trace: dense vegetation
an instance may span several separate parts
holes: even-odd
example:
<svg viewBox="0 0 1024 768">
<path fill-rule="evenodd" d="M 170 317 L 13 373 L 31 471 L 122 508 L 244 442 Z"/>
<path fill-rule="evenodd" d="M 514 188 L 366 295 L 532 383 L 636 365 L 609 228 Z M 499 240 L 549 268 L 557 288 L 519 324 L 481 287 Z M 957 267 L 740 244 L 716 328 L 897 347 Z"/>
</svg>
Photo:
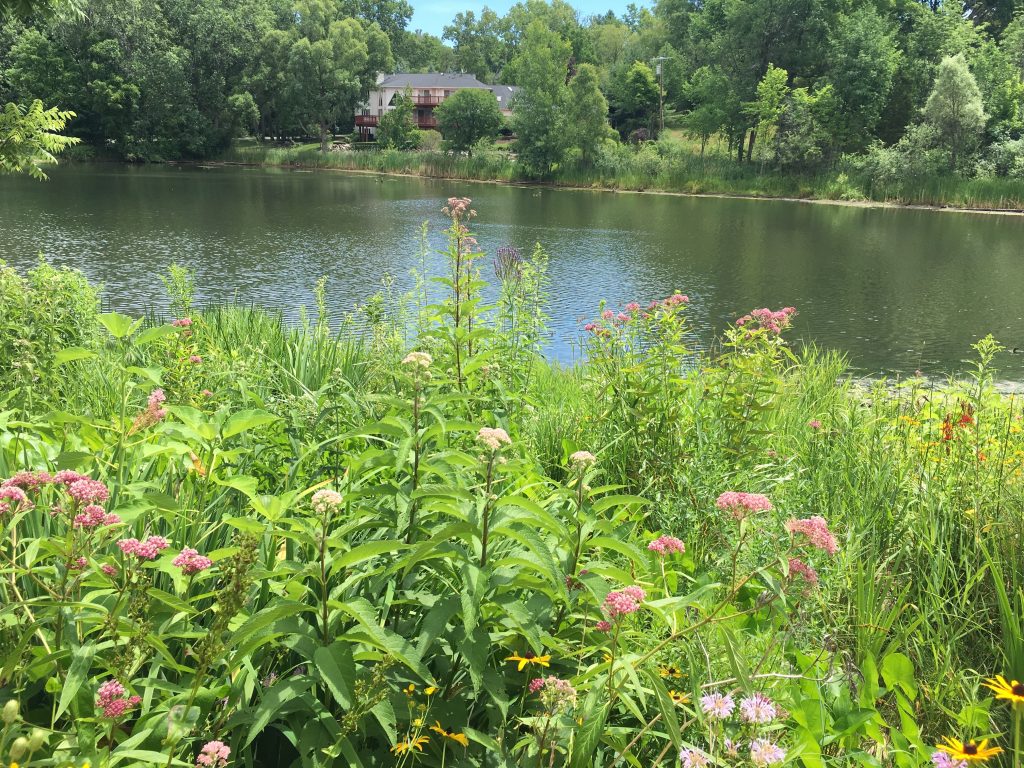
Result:
<svg viewBox="0 0 1024 768">
<path fill-rule="evenodd" d="M 101 154 L 143 159 L 209 157 L 223 151 L 235 137 L 252 133 L 262 140 L 316 136 L 324 149 L 331 132 L 350 130 L 355 107 L 381 70 L 468 71 L 485 80 L 522 85 L 511 128 L 519 135 L 516 149 L 524 176 L 555 175 L 566 163 L 591 166 L 617 152 L 615 142 L 642 144 L 659 136 L 667 118 L 693 138 L 701 159 L 708 153 L 756 168 L 756 175 L 800 180 L 839 172 L 864 179 L 861 189 L 954 178 L 1020 177 L 1024 172 L 1024 22 L 1009 0 L 868 3 L 831 0 L 709 0 L 660 0 L 651 8 L 582 18 L 563 0 L 523 0 L 502 16 L 491 10 L 459 12 L 441 39 L 406 29 L 412 10 L 404 0 L 376 3 L 347 0 L 190 0 L 148 4 L 87 0 L 80 12 L 9 15 L 0 33 L 0 99 L 27 105 L 36 100 L 76 113 L 68 131 Z M 465 138 L 448 122 L 450 151 L 470 151 Z M 400 148 L 416 143 L 415 131 L 397 125 Z"/>
<path fill-rule="evenodd" d="M 1024 424 L 1019 403 L 992 390 L 999 345 L 982 339 L 969 378 L 942 388 L 919 379 L 862 391 L 844 379 L 841 359 L 785 343 L 795 310 L 754 310 L 725 332 L 712 357 L 688 349 L 687 296 L 677 293 L 616 308 L 600 306 L 584 331 L 585 362 L 567 371 L 543 360 L 547 255 L 504 246 L 487 262 L 471 234 L 470 201 L 451 199 L 446 275 L 422 275 L 408 296 L 381 295 L 334 331 L 326 325 L 330 295 L 325 281 L 318 286 L 316 316 L 291 329 L 258 308 L 194 308 L 190 275 L 173 267 L 166 278 L 172 316 L 139 320 L 100 311 L 97 293 L 79 274 L 41 265 L 24 276 L 0 267 L 0 522 L 5 527 L 0 559 L 0 758 L 26 766 L 372 766 L 635 766 L 775 765 L 962 766 L 969 743 L 932 756 L 940 736 L 1011 747 L 1011 710 L 978 691 L 982 676 L 1024 674 L 1024 566 L 1019 551 L 1024 495 Z"/>
</svg>

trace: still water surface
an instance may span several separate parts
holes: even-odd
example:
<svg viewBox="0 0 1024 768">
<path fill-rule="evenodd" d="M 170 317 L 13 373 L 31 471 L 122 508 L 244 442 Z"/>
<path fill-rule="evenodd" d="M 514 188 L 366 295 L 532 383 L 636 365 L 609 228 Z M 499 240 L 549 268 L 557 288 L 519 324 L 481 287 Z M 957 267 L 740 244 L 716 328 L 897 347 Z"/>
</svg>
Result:
<svg viewBox="0 0 1024 768">
<path fill-rule="evenodd" d="M 327 275 L 333 311 L 340 314 L 379 290 L 384 273 L 395 276 L 398 289 L 410 286 L 422 222 L 429 221 L 434 245 L 441 246 L 442 201 L 452 195 L 469 195 L 480 214 L 473 227 L 488 253 L 507 243 L 528 251 L 539 241 L 550 253 L 552 353 L 570 360 L 571 342 L 602 299 L 617 307 L 631 300 L 645 301 L 681 290 L 692 298 L 691 318 L 698 340 L 705 345 L 730 321 L 754 307 L 794 305 L 799 310 L 794 337 L 846 352 L 857 370 L 866 374 L 923 372 L 937 376 L 958 370 L 972 343 L 989 331 L 1010 347 L 1024 345 L 1024 218 L 911 210 L 858 208 L 795 203 L 555 190 L 324 172 L 227 168 L 72 166 L 56 169 L 47 183 L 0 177 L 0 259 L 28 268 L 41 252 L 55 264 L 77 267 L 105 286 L 105 298 L 111 308 L 132 313 L 167 306 L 159 276 L 172 260 L 195 269 L 200 301 L 240 300 L 277 308 L 296 318 L 300 305 L 313 305 L 312 289 L 319 276 Z M 1000 361 L 1005 378 L 1024 380 L 1024 355 L 1004 355 Z"/>
</svg>

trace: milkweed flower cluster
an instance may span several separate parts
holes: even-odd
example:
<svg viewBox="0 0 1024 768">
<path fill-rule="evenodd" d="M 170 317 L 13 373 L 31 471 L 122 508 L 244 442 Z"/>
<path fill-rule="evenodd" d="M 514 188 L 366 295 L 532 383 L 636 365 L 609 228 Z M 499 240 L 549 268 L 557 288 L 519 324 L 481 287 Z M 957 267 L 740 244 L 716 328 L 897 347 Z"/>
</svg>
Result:
<svg viewBox="0 0 1024 768">
<path fill-rule="evenodd" d="M 808 426 L 813 430 L 817 430 L 821 429 L 822 425 L 821 421 L 817 419 L 813 419 L 808 422 Z"/>
<path fill-rule="evenodd" d="M 80 477 L 67 485 L 67 491 L 74 501 L 82 505 L 89 505 L 107 501 L 110 494 L 109 490 L 103 482 L 86 477 Z"/>
<path fill-rule="evenodd" d="M 735 321 L 736 325 L 740 327 L 755 326 L 755 329 L 763 329 L 775 334 L 779 334 L 791 324 L 792 319 L 796 314 L 796 309 L 792 307 L 786 307 L 780 310 L 774 311 L 767 308 L 756 309 Z"/>
<path fill-rule="evenodd" d="M 610 620 L 634 613 L 640 608 L 640 604 L 646 599 L 646 592 L 638 586 L 628 586 L 621 590 L 609 592 L 603 601 L 602 608 Z"/>
<path fill-rule="evenodd" d="M 811 566 L 797 558 L 790 558 L 788 564 L 789 573 L 791 578 L 798 576 L 811 585 L 817 584 L 819 578 L 815 569 Z"/>
<path fill-rule="evenodd" d="M 677 553 L 681 554 L 685 552 L 685 544 L 679 539 L 675 537 L 667 535 L 663 535 L 649 543 L 647 549 L 657 553 L 662 557 L 664 557 L 672 553 Z"/>
<path fill-rule="evenodd" d="M 420 351 L 412 351 L 403 358 L 402 364 L 410 366 L 414 368 L 419 367 L 426 369 L 430 367 L 433 361 L 432 356 L 428 353 Z"/>
<path fill-rule="evenodd" d="M 477 215 L 476 211 L 470 208 L 471 202 L 470 198 L 451 197 L 447 201 L 447 205 L 442 208 L 442 212 L 456 221 L 458 221 L 465 217 L 471 218 Z"/>
<path fill-rule="evenodd" d="M 609 632 L 612 628 L 612 624 L 606 620 L 601 620 L 596 623 L 595 628 L 597 631 L 604 632 Z"/>
<path fill-rule="evenodd" d="M 136 416 L 131 428 L 131 432 L 135 432 L 153 425 L 160 421 L 166 416 L 167 412 L 162 406 L 166 400 L 166 396 L 162 388 L 157 388 L 151 392 L 147 400 L 147 407 Z"/>
<path fill-rule="evenodd" d="M 594 465 L 597 460 L 593 454 L 587 451 L 579 450 L 570 455 L 569 460 L 571 465 L 577 469 L 584 469 Z"/>
<path fill-rule="evenodd" d="M 142 542 L 134 538 L 124 539 L 117 542 L 118 546 L 125 555 L 133 555 L 141 560 L 153 560 L 157 558 L 160 552 L 169 547 L 170 543 L 167 539 L 161 536 L 150 536 Z"/>
<path fill-rule="evenodd" d="M 13 486 L 0 487 L 0 514 L 5 514 L 30 509 L 34 506 L 23 489 L 12 485 Z"/>
<path fill-rule="evenodd" d="M 558 711 L 571 709 L 575 706 L 577 698 L 576 690 L 569 681 L 561 679 L 555 676 L 549 676 L 544 678 L 535 678 L 528 686 L 530 693 L 539 694 L 542 704 L 550 711 Z"/>
<path fill-rule="evenodd" d="M 740 701 L 740 716 L 743 721 L 755 724 L 767 724 L 776 718 L 778 713 L 777 708 L 770 698 L 760 693 L 756 693 L 748 697 L 744 698 Z"/>
<path fill-rule="evenodd" d="M 680 760 L 683 768 L 706 768 L 710 763 L 709 758 L 703 753 L 694 749 L 683 749 L 680 753 Z"/>
<path fill-rule="evenodd" d="M 189 356 L 189 362 L 196 365 L 203 363 L 203 357 L 194 354 Z"/>
<path fill-rule="evenodd" d="M 336 491 L 329 489 L 321 489 L 314 493 L 311 499 L 311 506 L 315 513 L 322 514 L 339 511 L 343 504 L 343 496 Z"/>
<path fill-rule="evenodd" d="M 185 575 L 193 575 L 202 571 L 209 569 L 213 564 L 211 559 L 200 554 L 197 550 L 187 547 L 182 549 L 181 553 L 172 560 L 173 565 L 180 568 Z"/>
<path fill-rule="evenodd" d="M 116 514 L 106 512 L 102 506 L 91 504 L 84 507 L 73 519 L 73 526 L 77 528 L 86 529 L 93 529 L 102 526 L 114 525 L 121 522 L 121 518 Z"/>
<path fill-rule="evenodd" d="M 196 759 L 196 765 L 206 768 L 221 768 L 227 765 L 230 758 L 231 750 L 221 741 L 217 740 L 213 740 L 206 743 L 202 748 Z"/>
<path fill-rule="evenodd" d="M 735 702 L 730 695 L 715 692 L 703 696 L 700 701 L 701 709 L 709 718 L 723 720 L 728 718 L 732 713 L 735 708 Z"/>
<path fill-rule="evenodd" d="M 839 549 L 836 539 L 829 530 L 827 521 L 822 516 L 814 516 L 809 518 L 788 520 L 785 525 L 787 531 L 794 535 L 799 534 L 806 536 L 811 545 L 828 553 L 833 556 Z"/>
<path fill-rule="evenodd" d="M 721 494 L 716 501 L 717 508 L 728 513 L 736 520 L 744 520 L 748 515 L 773 509 L 773 505 L 765 495 L 733 491 L 729 491 Z"/>
<path fill-rule="evenodd" d="M 786 752 L 776 744 L 766 739 L 760 738 L 752 741 L 750 748 L 750 757 L 751 761 L 754 765 L 763 767 L 768 766 L 782 762 L 785 758 Z"/>
<path fill-rule="evenodd" d="M 126 714 L 141 702 L 141 696 L 128 696 L 124 686 L 116 680 L 109 680 L 100 686 L 97 693 L 96 707 L 102 710 L 103 717 L 109 719 L 118 719 Z"/>
<path fill-rule="evenodd" d="M 0 483 L 0 488 L 8 488 L 12 487 L 19 488 L 27 492 L 32 493 L 37 492 L 43 487 L 54 482 L 54 478 L 46 471 L 34 471 L 22 470 Z"/>
<path fill-rule="evenodd" d="M 584 331 L 601 335 L 609 334 L 609 329 L 605 326 L 609 324 L 614 327 L 620 327 L 629 324 L 638 319 L 649 319 L 651 315 L 659 310 L 669 310 L 689 302 L 689 297 L 684 294 L 676 293 L 666 298 L 650 301 L 645 311 L 638 302 L 634 301 L 627 303 L 622 311 L 617 312 L 611 309 L 603 310 L 600 317 L 603 322 L 591 322 L 584 325 Z"/>
<path fill-rule="evenodd" d="M 500 450 L 503 445 L 511 445 L 511 440 L 508 434 L 504 429 L 483 427 L 479 431 L 477 435 L 477 441 L 483 446 L 493 452 Z"/>
</svg>

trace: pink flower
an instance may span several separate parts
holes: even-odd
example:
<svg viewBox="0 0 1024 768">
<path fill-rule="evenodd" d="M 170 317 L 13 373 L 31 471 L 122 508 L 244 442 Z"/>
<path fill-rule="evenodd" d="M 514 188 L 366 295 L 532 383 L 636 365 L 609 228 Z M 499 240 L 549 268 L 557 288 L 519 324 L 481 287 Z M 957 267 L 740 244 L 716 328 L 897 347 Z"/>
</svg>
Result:
<svg viewBox="0 0 1024 768">
<path fill-rule="evenodd" d="M 791 319 L 797 313 L 794 307 L 786 307 L 777 311 L 773 311 L 767 308 L 756 309 L 744 316 L 736 320 L 736 325 L 741 327 L 751 323 L 755 323 L 758 329 L 762 329 L 774 334 L 779 334 L 791 324 Z"/>
<path fill-rule="evenodd" d="M 204 389 L 201 394 L 205 397 L 208 398 L 213 397 L 214 393 L 210 390 L 208 389 Z"/>
<path fill-rule="evenodd" d="M 221 768 L 226 765 L 230 758 L 231 750 L 221 741 L 215 740 L 206 743 L 203 747 L 196 759 L 197 766 L 203 766 L 206 768 Z"/>
<path fill-rule="evenodd" d="M 172 564 L 182 569 L 183 573 L 187 575 L 192 575 L 210 568 L 213 564 L 211 559 L 205 556 L 199 554 L 197 550 L 187 547 L 182 549 L 181 553 L 173 559 Z"/>
<path fill-rule="evenodd" d="M 814 568 L 797 558 L 789 558 L 788 567 L 791 579 L 797 576 L 801 577 L 810 584 L 817 584 L 818 580 L 818 575 Z"/>
<path fill-rule="evenodd" d="M 631 319 L 629 315 L 625 313 L 621 312 L 617 314 L 616 319 L 619 323 L 626 323 Z"/>
<path fill-rule="evenodd" d="M 326 514 L 339 511 L 342 507 L 344 502 L 342 495 L 336 491 L 324 488 L 315 492 L 311 498 L 311 506 L 314 511 L 319 514 Z"/>
<path fill-rule="evenodd" d="M 142 560 L 154 560 L 158 556 L 160 552 L 168 547 L 169 543 L 166 538 L 159 536 L 150 536 L 144 541 L 140 541 L 136 539 L 132 538 L 121 540 L 117 542 L 119 548 L 127 555 L 133 555 Z"/>
<path fill-rule="evenodd" d="M 820 516 L 814 516 L 806 519 L 790 519 L 785 525 L 786 530 L 793 534 L 801 534 L 807 537 L 811 545 L 832 555 L 836 553 L 839 547 L 835 538 L 828 528 L 827 520 Z"/>
<path fill-rule="evenodd" d="M 757 766 L 762 767 L 782 762 L 785 758 L 785 751 L 772 742 L 766 739 L 756 739 L 751 743 L 750 750 L 750 759 Z"/>
<path fill-rule="evenodd" d="M 609 632 L 612 628 L 612 624 L 605 620 L 601 620 L 595 625 L 595 629 L 600 632 Z"/>
<path fill-rule="evenodd" d="M 87 558 L 83 557 L 79 557 L 69 562 L 68 566 L 69 570 L 84 570 L 88 566 L 88 562 Z"/>
<path fill-rule="evenodd" d="M 121 717 L 141 702 L 141 696 L 126 696 L 126 689 L 117 680 L 109 680 L 100 686 L 97 693 L 96 707 L 103 710 L 103 717 L 110 719 L 117 719 Z"/>
<path fill-rule="evenodd" d="M 575 468 L 580 469 L 584 469 L 595 464 L 597 460 L 593 454 L 587 451 L 579 450 L 570 455 L 569 460 L 571 465 Z"/>
<path fill-rule="evenodd" d="M 967 768 L 968 762 L 961 760 L 955 760 L 947 753 L 941 751 L 937 751 L 932 755 L 931 760 L 935 768 Z"/>
<path fill-rule="evenodd" d="M 502 446 L 512 444 L 508 434 L 504 429 L 483 427 L 479 431 L 477 435 L 477 441 L 482 445 L 492 451 L 498 451 Z"/>
<path fill-rule="evenodd" d="M 103 573 L 110 577 L 114 577 L 118 574 L 118 570 L 115 565 L 109 564 L 105 564 L 100 567 L 100 569 Z"/>
<path fill-rule="evenodd" d="M 597 328 L 596 324 L 592 323 L 588 323 L 583 326 L 584 331 L 588 332 L 592 332 Z"/>
<path fill-rule="evenodd" d="M 74 517 L 73 522 L 73 527 L 80 528 L 91 529 L 96 527 L 116 524 L 121 522 L 120 516 L 112 513 L 108 514 L 100 505 L 86 505 L 81 512 Z"/>
<path fill-rule="evenodd" d="M 703 712 L 709 717 L 713 719 L 725 719 L 729 717 L 735 708 L 735 703 L 731 696 L 715 692 L 703 696 L 700 701 Z"/>
<path fill-rule="evenodd" d="M 689 296 L 677 293 L 665 299 L 665 304 L 669 306 L 675 306 L 680 304 L 689 303 Z"/>
<path fill-rule="evenodd" d="M 680 753 L 680 760 L 684 768 L 705 768 L 710 764 L 707 756 L 700 752 L 694 749 L 683 749 Z"/>
<path fill-rule="evenodd" d="M 602 608 L 610 619 L 616 619 L 622 616 L 632 614 L 640 608 L 640 604 L 646 599 L 646 593 L 642 588 L 635 586 L 629 586 L 621 590 L 609 592 L 602 604 Z"/>
<path fill-rule="evenodd" d="M 10 485 L 11 486 L 0 487 L 0 514 L 6 514 L 12 511 L 20 511 L 31 509 L 34 505 L 28 498 L 24 490 L 18 486 Z"/>
<path fill-rule="evenodd" d="M 751 696 L 744 698 L 740 701 L 740 709 L 741 719 L 748 723 L 761 724 L 765 724 L 772 721 L 777 715 L 777 710 L 773 702 L 767 697 L 760 693 L 756 693 Z"/>
<path fill-rule="evenodd" d="M 813 419 L 808 422 L 808 426 L 813 430 L 819 430 L 822 426 L 822 421 L 815 419 Z"/>
<path fill-rule="evenodd" d="M 528 686 L 529 692 L 532 694 L 536 693 L 543 687 L 544 683 L 543 678 L 536 678 L 531 680 Z"/>
<path fill-rule="evenodd" d="M 192 321 L 190 317 L 186 317 L 173 320 L 171 324 L 172 326 L 186 328 L 191 327 Z"/>
<path fill-rule="evenodd" d="M 23 470 L 16 473 L 10 478 L 0 483 L 0 488 L 15 487 L 20 488 L 27 492 L 36 492 L 43 486 L 53 482 L 53 478 L 45 471 L 27 471 Z"/>
<path fill-rule="evenodd" d="M 536 679 L 530 682 L 530 693 L 539 693 L 542 704 L 550 711 L 556 711 L 569 709 L 576 705 L 577 692 L 570 682 L 552 675 L 542 679 Z"/>
<path fill-rule="evenodd" d="M 606 309 L 600 314 L 604 320 L 611 320 L 614 318 L 615 314 L 611 309 Z"/>
<path fill-rule="evenodd" d="M 631 302 L 626 304 L 624 309 L 628 312 L 632 314 L 637 313 L 640 309 L 640 305 L 636 302 Z"/>
<path fill-rule="evenodd" d="M 675 537 L 666 535 L 663 535 L 648 544 L 648 550 L 656 552 L 662 557 L 672 553 L 677 553 L 681 554 L 685 552 L 685 545 L 681 540 Z"/>
<path fill-rule="evenodd" d="M 191 355 L 189 358 L 189 362 L 197 365 L 203 363 L 203 358 L 198 355 Z"/>
<path fill-rule="evenodd" d="M 52 482 L 56 484 L 68 486 L 77 481 L 89 479 L 88 476 L 84 475 L 73 470 L 61 470 L 52 476 Z"/>
<path fill-rule="evenodd" d="M 720 495 L 716 501 L 716 505 L 719 509 L 730 513 L 735 520 L 742 520 L 750 514 L 774 509 L 769 499 L 765 495 L 741 492 L 729 491 Z"/>
<path fill-rule="evenodd" d="M 67 487 L 68 494 L 79 504 L 88 505 L 107 501 L 110 495 L 109 490 L 102 482 L 86 477 L 82 477 L 70 483 Z"/>
</svg>

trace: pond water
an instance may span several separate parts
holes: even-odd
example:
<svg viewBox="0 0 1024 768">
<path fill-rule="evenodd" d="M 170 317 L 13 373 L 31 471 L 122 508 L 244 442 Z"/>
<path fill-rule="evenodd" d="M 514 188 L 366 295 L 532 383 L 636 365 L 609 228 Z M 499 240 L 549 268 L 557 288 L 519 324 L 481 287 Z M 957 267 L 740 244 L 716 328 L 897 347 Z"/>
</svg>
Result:
<svg viewBox="0 0 1024 768">
<path fill-rule="evenodd" d="M 380 290 L 382 275 L 394 275 L 397 290 L 411 286 L 410 269 L 417 265 L 420 227 L 428 220 L 433 245 L 441 246 L 442 202 L 451 195 L 469 195 L 480 214 L 473 226 L 482 247 L 491 255 L 503 244 L 528 252 L 539 241 L 550 254 L 552 355 L 568 361 L 583 322 L 593 316 L 601 299 L 616 307 L 684 291 L 693 300 L 690 316 L 698 343 L 708 344 L 730 321 L 756 307 L 794 305 L 800 311 L 792 337 L 844 351 L 863 374 L 923 372 L 934 377 L 960 370 L 973 342 L 990 331 L 1007 346 L 1024 346 L 1024 217 L 743 200 L 558 190 L 328 172 L 263 169 L 101 166 L 60 166 L 46 183 L 11 177 L 0 178 L 0 258 L 22 269 L 32 265 L 40 253 L 56 264 L 77 267 L 103 286 L 108 307 L 131 313 L 167 306 L 159 276 L 173 260 L 196 270 L 200 301 L 242 300 L 280 309 L 291 319 L 313 302 L 313 286 L 325 274 L 333 313 L 339 315 Z M 1005 354 L 999 362 L 1006 379 L 1024 380 L 1024 355 Z"/>
</svg>

